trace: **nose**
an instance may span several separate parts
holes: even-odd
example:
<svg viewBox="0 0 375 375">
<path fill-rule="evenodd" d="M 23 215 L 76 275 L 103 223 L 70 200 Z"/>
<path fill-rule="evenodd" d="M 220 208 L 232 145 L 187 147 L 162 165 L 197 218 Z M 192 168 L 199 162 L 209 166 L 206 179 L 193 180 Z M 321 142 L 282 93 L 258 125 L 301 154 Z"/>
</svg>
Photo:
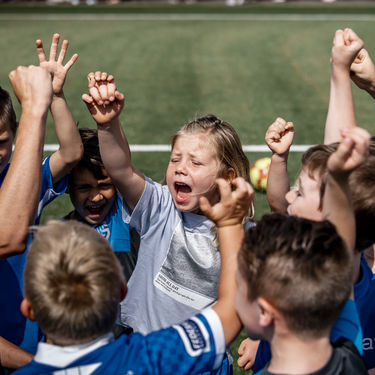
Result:
<svg viewBox="0 0 375 375">
<path fill-rule="evenodd" d="M 90 200 L 93 202 L 98 202 L 102 200 L 103 198 L 103 196 L 101 192 L 99 191 L 101 190 L 94 189 L 93 191 L 92 189 L 90 196 Z"/>
<path fill-rule="evenodd" d="M 178 174 L 182 174 L 186 175 L 187 174 L 186 163 L 183 161 L 181 161 L 181 163 L 180 161 L 176 167 L 176 173 Z"/>
</svg>

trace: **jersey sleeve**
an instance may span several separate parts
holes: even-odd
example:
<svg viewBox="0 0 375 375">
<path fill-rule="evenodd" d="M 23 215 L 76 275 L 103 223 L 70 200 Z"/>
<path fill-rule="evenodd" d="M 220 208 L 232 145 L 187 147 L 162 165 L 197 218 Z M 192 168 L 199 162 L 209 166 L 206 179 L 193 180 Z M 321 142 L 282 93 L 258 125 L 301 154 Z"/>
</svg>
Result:
<svg viewBox="0 0 375 375">
<path fill-rule="evenodd" d="M 214 310 L 210 309 L 206 310 L 192 318 L 189 319 L 178 325 L 162 330 L 154 332 L 146 336 L 146 343 L 152 367 L 159 370 L 154 373 L 173 374 L 177 374 L 182 375 L 214 370 L 218 368 L 222 362 L 225 351 L 225 343 L 224 334 L 220 319 Z"/>
<path fill-rule="evenodd" d="M 330 340 L 333 344 L 341 338 L 348 339 L 354 344 L 361 355 L 363 354 L 362 343 L 362 331 L 358 313 L 354 300 L 348 299 L 344 307 L 334 325 L 331 331 Z"/>
<path fill-rule="evenodd" d="M 151 227 L 158 226 L 160 222 L 167 222 L 170 210 L 169 209 L 174 203 L 167 187 L 153 181 L 149 178 L 145 176 L 145 187 L 141 197 L 133 211 L 127 206 L 124 198 L 123 211 L 123 221 L 136 229 L 140 236 L 149 231 Z"/>
</svg>

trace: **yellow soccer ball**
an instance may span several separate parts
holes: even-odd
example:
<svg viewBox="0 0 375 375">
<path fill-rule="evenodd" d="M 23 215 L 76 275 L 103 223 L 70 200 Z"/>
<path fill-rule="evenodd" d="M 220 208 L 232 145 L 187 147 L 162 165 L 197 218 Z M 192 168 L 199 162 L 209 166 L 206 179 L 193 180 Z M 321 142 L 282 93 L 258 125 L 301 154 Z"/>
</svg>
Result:
<svg viewBox="0 0 375 375">
<path fill-rule="evenodd" d="M 268 174 L 271 161 L 271 158 L 267 157 L 266 157 L 259 159 L 252 164 L 250 168 L 250 180 L 254 188 L 260 191 L 266 191 Z"/>
</svg>

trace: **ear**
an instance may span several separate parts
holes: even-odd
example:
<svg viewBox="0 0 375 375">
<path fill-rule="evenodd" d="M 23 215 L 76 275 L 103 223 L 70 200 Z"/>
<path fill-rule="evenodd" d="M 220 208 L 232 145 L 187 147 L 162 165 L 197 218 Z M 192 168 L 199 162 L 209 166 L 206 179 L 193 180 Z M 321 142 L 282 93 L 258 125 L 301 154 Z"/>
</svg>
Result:
<svg viewBox="0 0 375 375">
<path fill-rule="evenodd" d="M 261 326 L 265 328 L 270 326 L 274 323 L 275 315 L 276 311 L 274 306 L 271 304 L 265 299 L 261 297 L 257 298 L 257 300 L 260 310 L 259 323 Z"/>
<path fill-rule="evenodd" d="M 33 310 L 27 298 L 24 298 L 21 304 L 20 308 L 23 315 L 27 318 L 32 321 L 35 321 L 35 315 Z"/>
<path fill-rule="evenodd" d="M 235 170 L 232 168 L 227 169 L 224 173 L 224 174 L 223 178 L 229 182 L 231 183 L 237 176 L 236 177 L 236 173 Z"/>
<path fill-rule="evenodd" d="M 128 283 L 124 282 L 121 289 L 121 301 L 123 301 L 124 300 L 126 296 L 128 291 L 127 284 Z"/>
</svg>

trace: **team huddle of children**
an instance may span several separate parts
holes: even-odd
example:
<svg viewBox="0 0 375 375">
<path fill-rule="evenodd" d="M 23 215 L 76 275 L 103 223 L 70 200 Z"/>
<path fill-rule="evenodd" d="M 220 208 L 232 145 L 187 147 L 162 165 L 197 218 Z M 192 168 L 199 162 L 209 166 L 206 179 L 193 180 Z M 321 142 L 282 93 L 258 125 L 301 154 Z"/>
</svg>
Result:
<svg viewBox="0 0 375 375">
<path fill-rule="evenodd" d="M 133 166 L 129 146 L 119 118 L 124 106 L 124 95 L 118 90 L 113 76 L 103 72 L 88 73 L 88 93 L 81 96 L 98 128 L 77 128 L 63 94 L 64 79 L 77 58 L 76 54 L 63 66 L 68 44 L 65 40 L 58 55 L 59 34 L 53 36 L 48 61 L 41 40 L 36 42 L 40 66 L 19 67 L 8 76 L 22 109 L 13 157 L 9 164 L 17 123 L 8 92 L 0 90 L 0 195 L 3 208 L 12 211 L 2 226 L 0 249 L 1 287 L 0 350 L 3 373 L 16 368 L 15 374 L 233 374 L 229 345 L 244 327 L 249 338 L 240 344 L 238 365 L 260 374 L 375 374 L 375 351 L 372 344 L 375 333 L 374 283 L 375 201 L 375 145 L 366 130 L 356 126 L 351 80 L 375 97 L 375 68 L 360 38 L 350 29 L 336 30 L 331 57 L 331 88 L 324 143 L 310 148 L 302 157 L 301 171 L 294 187 L 290 189 L 287 168 L 288 153 L 293 140 L 294 124 L 278 117 L 266 132 L 266 142 L 272 152 L 267 191 L 271 212 L 255 223 L 251 221 L 253 190 L 249 182 L 249 163 L 237 134 L 231 125 L 213 115 L 198 118 L 181 127 L 172 137 L 172 148 L 164 185 L 145 176 Z M 43 207 L 66 190 L 69 194 L 75 210 L 63 218 L 37 226 Z M 60 148 L 41 163 L 47 109 L 52 113 Z M 17 191 L 17 200 L 10 198 Z"/>
</svg>

